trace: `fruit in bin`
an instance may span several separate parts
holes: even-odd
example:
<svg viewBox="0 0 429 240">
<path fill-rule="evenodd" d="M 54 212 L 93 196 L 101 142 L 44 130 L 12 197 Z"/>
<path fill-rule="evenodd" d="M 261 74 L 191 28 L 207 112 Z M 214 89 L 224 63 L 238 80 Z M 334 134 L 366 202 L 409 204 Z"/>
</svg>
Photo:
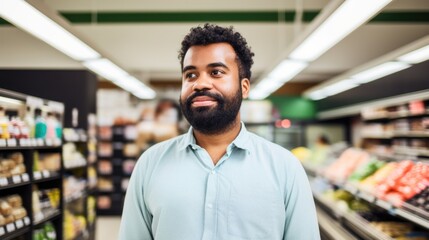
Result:
<svg viewBox="0 0 429 240">
<path fill-rule="evenodd" d="M 353 172 L 351 176 L 350 175 L 349 180 L 354 181 L 360 181 L 366 178 L 371 175 L 384 165 L 384 163 L 376 159 L 371 159 L 370 161 L 366 163 L 361 165 L 357 170 Z"/>
<path fill-rule="evenodd" d="M 337 200 L 342 200 L 348 203 L 355 197 L 350 193 L 344 190 L 336 190 L 333 195 L 334 199 Z"/>
<path fill-rule="evenodd" d="M 411 160 L 407 160 L 399 163 L 394 170 L 392 170 L 386 178 L 377 186 L 375 190 L 376 196 L 382 199 L 386 199 L 386 194 L 390 191 L 396 186 L 397 186 L 401 178 L 409 171 L 410 171 L 414 164 Z"/>
<path fill-rule="evenodd" d="M 370 209 L 369 205 L 365 202 L 361 200 L 355 199 L 353 199 L 349 204 L 349 208 L 354 211 L 357 212 L 369 212 L 370 210 Z"/>
</svg>

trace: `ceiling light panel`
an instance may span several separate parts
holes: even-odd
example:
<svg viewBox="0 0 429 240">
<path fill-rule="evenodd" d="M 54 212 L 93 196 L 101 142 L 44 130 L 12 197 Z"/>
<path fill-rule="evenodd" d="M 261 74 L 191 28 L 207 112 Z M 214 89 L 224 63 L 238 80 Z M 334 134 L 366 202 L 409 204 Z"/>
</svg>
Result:
<svg viewBox="0 0 429 240">
<path fill-rule="evenodd" d="M 101 55 L 62 27 L 26 2 L 22 0 L 0 0 L 0 16 L 16 26 L 26 31 L 72 58 L 79 61 L 98 58 Z"/>
<path fill-rule="evenodd" d="M 405 69 L 411 66 L 411 65 L 406 63 L 400 62 L 387 62 L 382 64 L 381 64 L 361 72 L 352 76 L 351 77 L 351 78 L 355 83 L 360 84 L 367 83 L 378 79 L 383 77 L 394 73 Z"/>
<path fill-rule="evenodd" d="M 415 64 L 428 60 L 429 60 L 429 45 L 426 46 L 421 48 L 406 54 L 398 58 L 398 60 L 404 62 L 408 63 Z"/>
<path fill-rule="evenodd" d="M 364 23 L 388 4 L 392 0 L 347 0 L 331 15 L 312 33 L 289 55 L 290 58 L 310 62 L 316 59 L 336 44 L 353 31 Z"/>
</svg>

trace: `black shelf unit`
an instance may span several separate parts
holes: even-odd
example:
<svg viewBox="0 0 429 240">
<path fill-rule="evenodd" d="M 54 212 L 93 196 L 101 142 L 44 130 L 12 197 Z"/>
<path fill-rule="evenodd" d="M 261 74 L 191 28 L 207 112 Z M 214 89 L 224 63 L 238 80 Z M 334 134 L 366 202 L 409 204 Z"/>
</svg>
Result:
<svg viewBox="0 0 429 240">
<path fill-rule="evenodd" d="M 93 191 L 94 186 L 91 186 L 94 176 L 91 176 L 90 172 L 97 160 L 94 156 L 96 154 L 92 146 L 95 136 L 87 129 L 66 129 L 67 133 L 72 133 L 71 136 L 64 134 L 64 144 L 74 145 L 76 151 L 80 157 L 77 164 L 73 163 L 74 158 L 69 158 L 70 161 L 67 165 L 69 166 L 63 168 L 63 174 L 74 179 L 79 179 L 85 182 L 85 187 L 78 192 L 74 192 L 72 196 L 64 197 L 64 203 L 69 212 L 77 216 L 83 216 L 86 221 L 86 226 L 74 239 L 84 239 L 91 240 L 95 239 L 95 215 L 92 217 L 89 215 L 94 214 L 95 210 L 93 206 L 91 206 L 91 201 L 95 202 L 96 196 L 96 192 Z M 90 123 L 87 128 L 91 128 Z"/>
<path fill-rule="evenodd" d="M 27 239 L 31 239 L 35 230 L 43 224 L 49 221 L 54 225 L 57 236 L 62 236 L 63 232 L 62 213 L 63 208 L 61 196 L 62 190 L 62 175 L 58 172 L 54 177 L 47 171 L 39 172 L 35 172 L 36 164 L 35 154 L 39 152 L 61 154 L 61 145 L 62 143 L 60 139 L 35 139 L 23 138 L 17 139 L 12 138 L 8 139 L 1 139 L 0 144 L 0 159 L 14 154 L 18 154 L 22 156 L 25 167 L 25 173 L 23 173 L 9 177 L 0 177 L 0 192 L 1 198 L 14 195 L 20 197 L 22 201 L 22 205 L 27 212 L 26 216 L 0 227 L 0 238 L 5 240 L 20 237 Z M 61 114 L 64 107 L 61 103 L 38 98 L 2 89 L 0 89 L 0 95 L 2 99 L 0 103 L 7 111 L 11 111 L 13 116 L 21 118 L 27 113 L 27 107 L 40 108 L 44 109 L 43 112 L 48 111 L 56 111 Z M 56 208 L 42 209 L 56 211 L 55 215 L 47 216 L 37 220 L 34 212 L 35 204 L 33 196 L 36 187 L 40 190 L 56 188 L 59 192 L 60 199 Z M 60 172 L 61 166 L 61 158 L 58 162 Z M 11 102 L 13 105 L 7 104 Z"/>
<path fill-rule="evenodd" d="M 125 153 L 128 144 L 135 145 L 135 139 L 126 135 L 127 128 L 134 128 L 136 125 L 129 124 L 125 125 L 102 126 L 98 128 L 110 128 L 110 134 L 98 136 L 99 148 L 97 172 L 102 183 L 98 187 L 97 211 L 98 215 L 117 216 L 122 214 L 123 203 L 126 190 L 125 182 L 131 177 L 131 171 L 125 171 L 124 164 L 135 164 L 142 151 L 129 155 Z M 103 181 L 109 184 L 109 187 L 103 189 Z M 106 151 L 106 147 L 111 149 Z"/>
</svg>

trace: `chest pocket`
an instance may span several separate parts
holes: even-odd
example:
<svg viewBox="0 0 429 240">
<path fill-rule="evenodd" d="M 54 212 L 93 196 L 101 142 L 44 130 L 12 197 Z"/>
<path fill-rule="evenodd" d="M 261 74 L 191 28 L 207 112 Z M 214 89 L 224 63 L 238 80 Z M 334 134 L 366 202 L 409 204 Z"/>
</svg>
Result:
<svg viewBox="0 0 429 240">
<path fill-rule="evenodd" d="M 228 234 L 244 239 L 265 240 L 274 240 L 273 236 L 280 236 L 274 239 L 280 239 L 283 234 L 285 219 L 285 210 L 283 202 L 280 198 L 277 193 L 265 190 L 261 190 L 250 193 L 231 193 L 228 212 Z"/>
</svg>

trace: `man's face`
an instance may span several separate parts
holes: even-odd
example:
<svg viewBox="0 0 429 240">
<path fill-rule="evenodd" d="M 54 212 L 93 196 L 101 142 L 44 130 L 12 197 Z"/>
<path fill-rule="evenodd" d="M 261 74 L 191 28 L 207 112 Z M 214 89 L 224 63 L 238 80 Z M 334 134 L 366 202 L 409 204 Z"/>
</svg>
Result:
<svg viewBox="0 0 429 240">
<path fill-rule="evenodd" d="M 218 134 L 228 130 L 237 118 L 242 99 L 248 97 L 249 85 L 249 79 L 239 79 L 239 71 L 235 52 L 231 45 L 227 43 L 216 43 L 203 46 L 191 46 L 184 57 L 182 73 L 182 87 L 180 99 L 180 104 L 184 115 L 191 125 L 197 130 L 206 134 Z"/>
</svg>

